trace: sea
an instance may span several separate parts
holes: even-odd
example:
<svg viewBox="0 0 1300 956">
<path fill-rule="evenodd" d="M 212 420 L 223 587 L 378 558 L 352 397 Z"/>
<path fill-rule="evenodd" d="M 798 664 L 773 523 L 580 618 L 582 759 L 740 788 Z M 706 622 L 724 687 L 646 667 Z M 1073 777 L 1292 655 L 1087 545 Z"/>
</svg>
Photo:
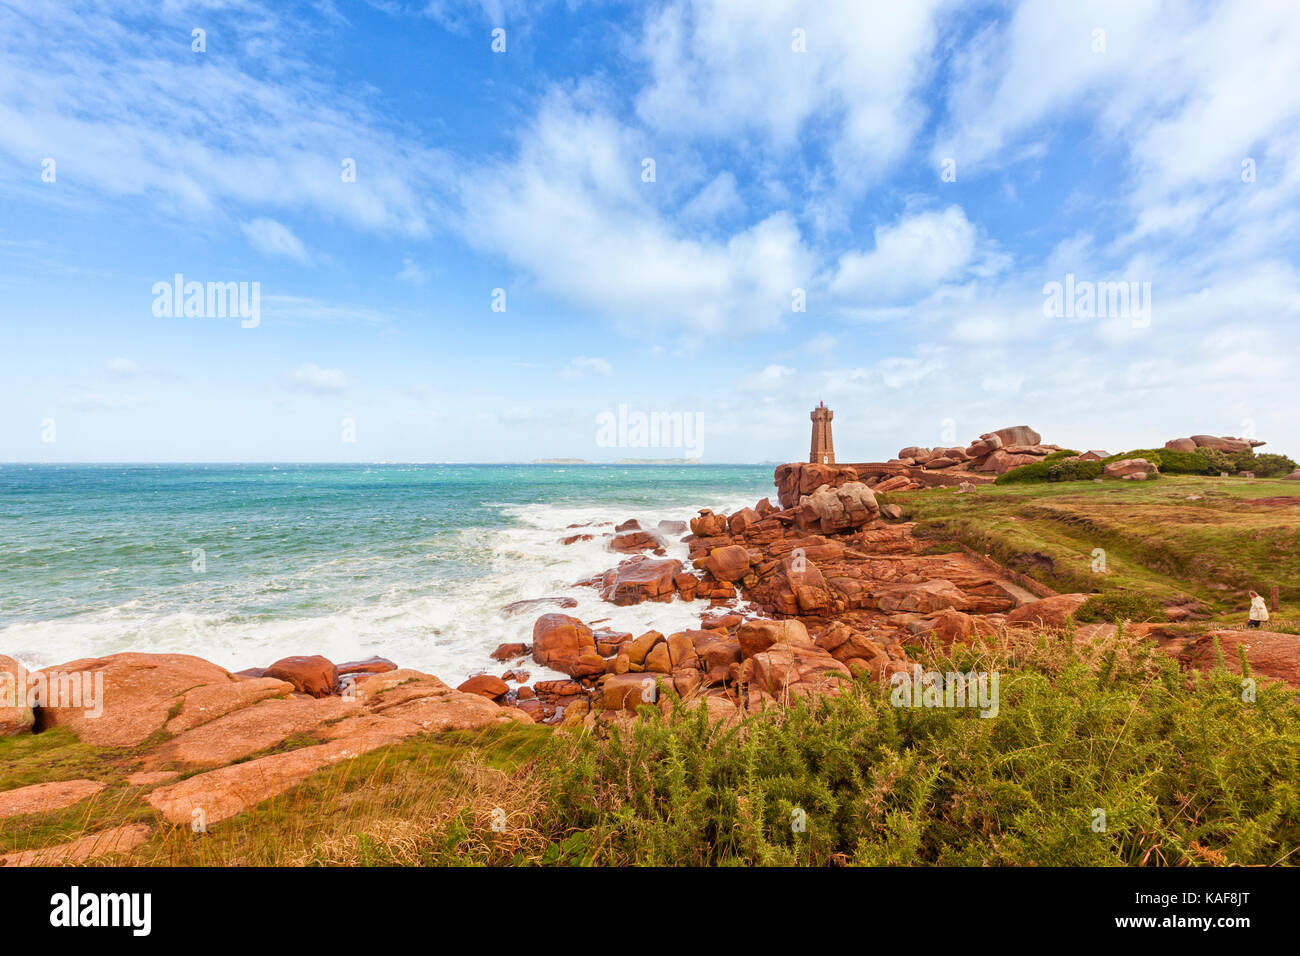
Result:
<svg viewBox="0 0 1300 956">
<path fill-rule="evenodd" d="M 473 674 L 501 669 L 488 655 L 501 643 L 528 642 L 537 612 L 513 615 L 501 612 L 511 602 L 553 596 L 574 597 L 579 605 L 563 613 L 632 633 L 699 626 L 700 602 L 649 603 L 623 608 L 604 603 L 593 588 L 574 586 L 626 557 L 609 551 L 603 536 L 629 517 L 652 529 L 662 519 L 687 520 L 703 508 L 729 512 L 775 493 L 772 465 L 116 464 L 108 465 L 0 464 L 0 651 L 34 668 L 125 651 L 193 654 L 234 670 L 266 666 L 284 656 L 321 654 L 338 663 L 377 655 L 438 676 L 454 686 Z M 579 533 L 595 534 L 594 540 L 563 546 L 560 538 Z M 669 537 L 669 556 L 686 559 L 687 547 Z M 533 679 L 560 676 L 530 663 Z"/>
</svg>

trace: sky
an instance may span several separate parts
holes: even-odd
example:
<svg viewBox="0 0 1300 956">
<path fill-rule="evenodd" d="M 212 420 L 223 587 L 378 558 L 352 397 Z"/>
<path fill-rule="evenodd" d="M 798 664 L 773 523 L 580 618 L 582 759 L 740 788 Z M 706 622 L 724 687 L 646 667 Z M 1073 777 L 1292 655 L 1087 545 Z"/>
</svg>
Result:
<svg viewBox="0 0 1300 956">
<path fill-rule="evenodd" d="M 800 460 L 807 455 L 812 407 L 831 406 L 839 461 L 885 460 L 907 445 L 961 445 L 995 428 L 1028 423 L 1054 444 L 1121 451 L 1198 433 L 1253 437 L 1300 458 L 1295 392 L 1300 343 L 1300 3 L 1139 0 L 872 3 L 864 0 L 670 0 L 635 4 L 591 0 L 322 0 L 0 1 L 0 462 L 498 461 L 696 457 L 714 463 Z M 217 308 L 243 283 L 245 312 Z"/>
</svg>

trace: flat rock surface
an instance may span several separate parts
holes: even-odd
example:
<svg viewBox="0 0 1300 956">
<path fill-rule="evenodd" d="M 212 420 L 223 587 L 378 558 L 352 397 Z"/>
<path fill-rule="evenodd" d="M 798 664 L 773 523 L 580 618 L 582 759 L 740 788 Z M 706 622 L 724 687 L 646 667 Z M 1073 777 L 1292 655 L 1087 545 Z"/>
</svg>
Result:
<svg viewBox="0 0 1300 956">
<path fill-rule="evenodd" d="M 44 813 L 64 809 L 103 790 L 107 784 L 87 779 L 79 779 L 36 784 L 0 792 L 0 818 L 36 813 Z"/>
<path fill-rule="evenodd" d="M 14 852 L 0 857 L 0 866 L 55 866 L 76 864 L 111 854 L 128 852 L 147 841 L 152 833 L 152 828 L 146 824 L 130 824 L 92 834 L 64 844 L 40 849 Z"/>
</svg>

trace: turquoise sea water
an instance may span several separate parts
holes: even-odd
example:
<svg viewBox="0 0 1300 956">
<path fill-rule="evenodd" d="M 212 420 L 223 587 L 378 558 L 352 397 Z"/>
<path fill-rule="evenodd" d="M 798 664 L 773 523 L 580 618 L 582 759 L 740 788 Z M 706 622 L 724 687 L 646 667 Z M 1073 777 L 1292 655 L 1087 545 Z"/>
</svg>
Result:
<svg viewBox="0 0 1300 956">
<path fill-rule="evenodd" d="M 649 620 L 671 622 L 699 613 L 681 602 L 638 610 L 610 608 L 573 583 L 617 562 L 600 540 L 561 546 L 568 525 L 619 521 L 635 516 L 650 528 L 661 518 L 687 519 L 701 507 L 730 510 L 774 493 L 771 466 L 379 465 L 0 465 L 0 650 L 39 665 L 123 650 L 190 652 L 230 667 L 260 666 L 289 653 L 323 653 L 341 660 L 378 653 L 454 680 L 483 668 L 496 643 L 528 637 L 533 617 L 503 617 L 498 609 L 511 601 L 562 593 L 580 599 L 579 616 L 611 617 L 631 628 Z"/>
</svg>

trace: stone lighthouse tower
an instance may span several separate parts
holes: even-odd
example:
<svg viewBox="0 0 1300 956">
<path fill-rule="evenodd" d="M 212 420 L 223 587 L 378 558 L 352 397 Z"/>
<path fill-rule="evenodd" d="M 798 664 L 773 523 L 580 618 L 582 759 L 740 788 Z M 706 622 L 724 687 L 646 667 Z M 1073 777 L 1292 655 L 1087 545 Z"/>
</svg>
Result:
<svg viewBox="0 0 1300 956">
<path fill-rule="evenodd" d="M 823 402 L 819 402 L 819 406 L 811 412 L 812 428 L 810 456 L 809 463 L 826 464 L 835 464 L 835 457 L 831 429 L 831 421 L 833 417 L 833 412 L 825 406 Z"/>
</svg>

